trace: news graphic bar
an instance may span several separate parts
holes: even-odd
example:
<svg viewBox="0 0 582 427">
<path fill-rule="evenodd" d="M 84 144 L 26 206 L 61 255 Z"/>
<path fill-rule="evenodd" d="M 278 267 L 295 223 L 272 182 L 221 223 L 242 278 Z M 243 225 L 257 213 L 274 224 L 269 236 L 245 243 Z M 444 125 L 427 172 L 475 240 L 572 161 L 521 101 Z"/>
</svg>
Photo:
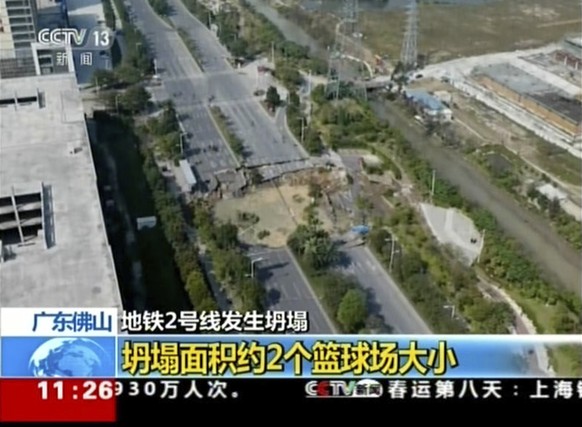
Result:
<svg viewBox="0 0 582 427">
<path fill-rule="evenodd" d="M 442 409 L 459 406 L 515 407 L 520 405 L 572 409 L 579 407 L 582 402 L 582 387 L 579 379 L 515 379 L 391 380 L 372 378 L 356 380 L 317 379 L 315 388 L 311 381 L 298 379 L 174 380 L 122 380 L 124 387 L 134 391 L 134 396 L 124 393 L 118 397 L 118 421 L 127 422 L 140 415 L 145 420 L 157 413 L 187 414 L 195 407 L 243 408 L 250 410 L 264 411 L 267 404 L 270 410 L 276 408 L 325 408 L 336 407 L 342 410 L 364 407 L 384 411 L 388 408 L 429 408 Z M 144 390 L 149 386 L 149 394 Z"/>
<path fill-rule="evenodd" d="M 27 422 L 31 423 L 44 422 L 114 422 L 117 418 L 116 380 L 58 379 L 19 379 L 1 380 L 0 397 L 0 422 Z"/>
<path fill-rule="evenodd" d="M 579 337 L 551 336 L 412 336 L 384 335 L 380 336 L 344 335 L 335 336 L 283 335 L 182 335 L 173 337 L 127 336 L 118 338 L 118 378 L 173 378 L 188 377 L 255 378 L 259 377 L 278 378 L 354 377 L 377 376 L 396 378 L 477 378 L 504 377 L 508 378 L 535 377 L 548 374 L 543 360 L 536 357 L 541 348 L 563 345 L 581 345 Z"/>
</svg>

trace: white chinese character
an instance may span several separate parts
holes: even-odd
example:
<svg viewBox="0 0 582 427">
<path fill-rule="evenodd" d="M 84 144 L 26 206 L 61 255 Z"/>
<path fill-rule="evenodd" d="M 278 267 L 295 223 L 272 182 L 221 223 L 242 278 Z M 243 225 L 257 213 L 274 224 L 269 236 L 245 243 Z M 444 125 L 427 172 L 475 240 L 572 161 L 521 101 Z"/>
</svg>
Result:
<svg viewBox="0 0 582 427">
<path fill-rule="evenodd" d="M 197 330 L 198 322 L 198 313 L 195 311 L 182 311 L 178 320 L 178 322 L 183 329 L 187 332 L 193 332 Z"/>
<path fill-rule="evenodd" d="M 463 398 L 468 394 L 466 393 L 470 393 L 471 397 L 474 398 L 479 398 L 479 396 L 475 388 L 475 385 L 473 380 L 463 380 L 461 391 L 460 391 L 458 396 L 459 398 Z"/>
<path fill-rule="evenodd" d="M 573 385 L 571 381 L 563 380 L 554 381 L 554 398 L 559 398 L 570 399 L 573 397 L 574 393 Z"/>
<path fill-rule="evenodd" d="M 403 399 L 407 392 L 407 383 L 402 380 L 393 380 L 388 382 L 388 386 L 387 391 L 391 399 Z"/>
<path fill-rule="evenodd" d="M 230 311 L 222 312 L 223 319 L 222 320 L 222 331 L 226 332 L 235 331 L 239 332 L 243 330 L 242 323 L 243 318 L 241 313 L 236 311 Z"/>
<path fill-rule="evenodd" d="M 227 385 L 225 381 L 208 381 L 209 390 L 208 391 L 207 397 L 214 399 L 218 397 L 222 398 L 226 398 L 227 397 L 225 391 Z"/>
<path fill-rule="evenodd" d="M 265 328 L 264 327 L 264 315 L 254 310 L 253 311 L 244 313 L 244 328 L 245 332 L 263 332 Z"/>
<path fill-rule="evenodd" d="M 83 66 L 91 66 L 93 57 L 92 56 L 92 52 L 82 52 L 80 55 L 80 64 Z"/>
<path fill-rule="evenodd" d="M 411 397 L 420 399 L 425 398 L 431 398 L 431 385 L 429 381 L 425 380 L 414 380 L 412 384 L 412 393 Z"/>
<path fill-rule="evenodd" d="M 164 316 L 161 312 L 157 311 L 145 311 L 143 314 L 143 330 L 147 332 L 162 331 L 164 330 Z"/>
<path fill-rule="evenodd" d="M 272 332 L 287 332 L 287 320 L 286 318 L 287 312 L 283 311 L 268 311 L 265 315 L 265 331 Z"/>
<path fill-rule="evenodd" d="M 163 386 L 163 389 L 160 397 L 163 399 L 174 399 L 177 397 L 178 393 L 178 389 L 180 382 L 175 380 L 171 381 L 166 380 L 162 380 L 161 382 Z"/>
<path fill-rule="evenodd" d="M 178 315 L 174 312 L 167 312 L 166 314 L 165 312 L 165 317 L 164 330 L 176 330 L 177 328 L 177 324 Z"/>
<path fill-rule="evenodd" d="M 288 312 L 288 319 L 287 330 L 291 330 L 297 333 L 304 332 L 308 332 L 309 330 L 308 313 L 305 311 L 297 311 L 293 312 Z"/>
<path fill-rule="evenodd" d="M 502 397 L 501 394 L 502 386 L 501 381 L 497 380 L 484 380 L 482 389 L 483 393 L 482 398 L 485 399 L 491 397 L 499 399 Z"/>
<path fill-rule="evenodd" d="M 68 65 L 68 56 L 67 52 L 59 51 L 57 52 L 56 53 L 56 65 L 59 66 L 64 66 Z"/>
<path fill-rule="evenodd" d="M 209 312 L 204 312 L 200 313 L 200 318 L 199 329 L 202 331 L 212 331 L 219 332 L 222 324 L 221 313 L 217 311 L 211 311 Z"/>
<path fill-rule="evenodd" d="M 579 380 L 576 387 L 578 398 L 582 399 L 582 380 Z"/>
<path fill-rule="evenodd" d="M 543 392 L 547 390 L 549 386 L 542 381 L 544 380 L 536 380 L 536 393 L 532 395 L 530 395 L 530 398 L 535 399 L 546 399 L 550 397 L 548 393 L 544 394 Z"/>
<path fill-rule="evenodd" d="M 125 311 L 122 312 L 120 329 L 123 331 L 134 332 L 138 332 L 142 331 L 142 314 L 134 310 L 129 312 Z"/>
<path fill-rule="evenodd" d="M 184 399 L 188 399 L 193 396 L 199 399 L 203 398 L 203 395 L 198 391 L 197 387 L 196 380 L 192 380 L 191 383 L 189 391 L 184 395 Z"/>
<path fill-rule="evenodd" d="M 454 398 L 455 395 L 454 382 L 450 380 L 438 380 L 435 385 L 436 389 L 435 397 L 438 398 L 446 399 L 450 398 Z"/>
</svg>

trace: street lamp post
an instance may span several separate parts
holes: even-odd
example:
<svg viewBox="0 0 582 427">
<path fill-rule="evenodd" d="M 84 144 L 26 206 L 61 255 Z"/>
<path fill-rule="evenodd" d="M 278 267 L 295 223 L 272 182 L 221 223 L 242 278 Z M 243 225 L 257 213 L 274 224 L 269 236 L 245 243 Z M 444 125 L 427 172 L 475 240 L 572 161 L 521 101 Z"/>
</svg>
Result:
<svg viewBox="0 0 582 427">
<path fill-rule="evenodd" d="M 392 271 L 394 255 L 398 253 L 400 253 L 400 249 L 396 250 L 395 245 L 395 240 L 393 236 L 391 234 L 391 237 L 386 239 L 385 238 L 385 242 L 390 242 L 391 247 L 390 252 L 389 265 L 388 269 L 390 273 Z"/>
<path fill-rule="evenodd" d="M 258 262 L 262 261 L 264 258 L 260 257 L 262 258 L 258 258 L 251 261 L 251 272 L 250 277 L 253 278 L 255 277 L 255 264 Z"/>
<path fill-rule="evenodd" d="M 188 135 L 184 132 L 180 133 L 180 153 L 183 157 L 184 153 L 184 145 L 185 147 L 184 138 Z"/>
</svg>

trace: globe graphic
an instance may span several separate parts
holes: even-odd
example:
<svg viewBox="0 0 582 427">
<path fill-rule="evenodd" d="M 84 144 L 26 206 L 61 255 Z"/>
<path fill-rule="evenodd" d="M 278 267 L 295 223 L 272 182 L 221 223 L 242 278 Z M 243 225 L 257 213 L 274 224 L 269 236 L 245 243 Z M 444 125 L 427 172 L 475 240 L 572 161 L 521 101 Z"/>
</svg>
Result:
<svg viewBox="0 0 582 427">
<path fill-rule="evenodd" d="M 73 338 L 54 338 L 46 341 L 37 348 L 32 355 L 29 362 L 29 368 L 32 375 L 36 377 L 88 377 L 103 376 L 107 374 L 103 371 L 104 367 L 108 365 L 108 356 L 106 352 L 99 344 L 94 341 L 89 339 Z"/>
</svg>

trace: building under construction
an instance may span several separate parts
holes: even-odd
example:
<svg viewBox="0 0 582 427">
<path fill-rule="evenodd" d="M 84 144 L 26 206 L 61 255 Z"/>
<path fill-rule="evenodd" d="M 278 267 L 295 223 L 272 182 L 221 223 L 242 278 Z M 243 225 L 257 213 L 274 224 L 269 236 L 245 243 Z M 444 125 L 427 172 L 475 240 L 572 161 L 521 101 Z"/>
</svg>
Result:
<svg viewBox="0 0 582 427">
<path fill-rule="evenodd" d="M 582 132 L 582 102 L 550 84 L 512 65 L 504 63 L 474 68 L 472 77 L 479 85 L 520 107 L 541 119 L 545 122 L 559 129 L 573 139 L 579 139 Z"/>
</svg>

